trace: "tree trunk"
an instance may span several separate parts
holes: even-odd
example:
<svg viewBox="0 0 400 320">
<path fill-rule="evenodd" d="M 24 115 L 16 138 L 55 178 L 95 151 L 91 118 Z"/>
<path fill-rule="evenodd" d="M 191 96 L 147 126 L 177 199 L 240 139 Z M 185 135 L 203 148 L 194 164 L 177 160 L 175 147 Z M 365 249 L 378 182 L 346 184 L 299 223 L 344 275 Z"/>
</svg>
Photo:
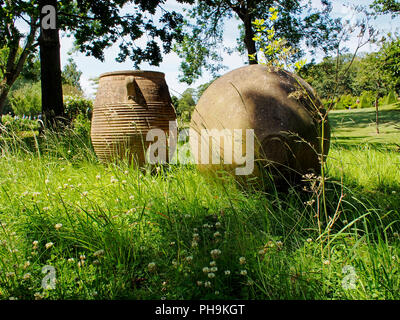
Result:
<svg viewBox="0 0 400 320">
<path fill-rule="evenodd" d="M 381 133 L 379 131 L 379 112 L 378 105 L 379 99 L 379 95 L 377 95 L 375 101 L 376 117 L 376 132 L 377 134 Z"/>
<path fill-rule="evenodd" d="M 254 35 L 254 33 L 252 25 L 252 18 L 250 14 L 246 13 L 243 17 L 244 26 L 245 30 L 245 40 L 244 38 L 245 45 L 249 55 L 255 55 L 255 60 L 253 60 L 249 58 L 249 64 L 258 64 L 257 57 L 256 44 L 254 40 L 253 41 Z"/>
<path fill-rule="evenodd" d="M 39 8 L 41 15 L 41 31 L 39 39 L 40 50 L 41 72 L 42 105 L 42 112 L 46 126 L 50 126 L 56 129 L 57 123 L 64 120 L 64 112 L 62 88 L 60 52 L 60 46 L 59 33 L 56 14 L 54 18 L 56 22 L 56 28 L 43 29 L 43 23 L 42 23 L 46 15 L 42 13 L 43 6 L 50 5 L 57 9 L 57 0 L 39 0 Z"/>
<path fill-rule="evenodd" d="M 9 92 L 9 88 L 7 87 L 5 87 L 0 89 L 0 123 L 1 121 L 1 117 L 6 100 Z"/>
</svg>

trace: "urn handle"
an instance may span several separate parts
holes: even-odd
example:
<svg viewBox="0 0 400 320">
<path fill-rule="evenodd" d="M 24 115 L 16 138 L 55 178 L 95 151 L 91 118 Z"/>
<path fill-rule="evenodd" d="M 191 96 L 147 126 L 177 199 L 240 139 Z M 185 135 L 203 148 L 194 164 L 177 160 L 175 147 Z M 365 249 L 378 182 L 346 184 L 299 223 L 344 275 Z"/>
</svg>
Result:
<svg viewBox="0 0 400 320">
<path fill-rule="evenodd" d="M 127 92 L 127 101 L 132 100 L 136 103 L 143 106 L 147 106 L 146 100 L 141 91 L 134 76 L 128 76 L 125 81 Z"/>
</svg>

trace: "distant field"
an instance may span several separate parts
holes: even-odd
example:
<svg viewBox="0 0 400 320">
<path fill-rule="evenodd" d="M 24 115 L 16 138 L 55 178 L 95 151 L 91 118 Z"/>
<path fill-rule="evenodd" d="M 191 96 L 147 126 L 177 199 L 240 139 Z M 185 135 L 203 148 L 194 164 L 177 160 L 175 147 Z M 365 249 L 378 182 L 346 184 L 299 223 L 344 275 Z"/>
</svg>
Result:
<svg viewBox="0 0 400 320">
<path fill-rule="evenodd" d="M 339 110 L 331 112 L 329 118 L 332 129 L 332 142 L 335 144 L 354 145 L 358 145 L 361 143 L 372 143 L 376 145 L 388 144 L 391 147 L 400 144 L 400 105 L 390 105 L 390 106 L 379 107 L 379 128 L 380 134 L 376 134 L 376 115 L 375 108 L 371 108 L 350 110 Z"/>
</svg>

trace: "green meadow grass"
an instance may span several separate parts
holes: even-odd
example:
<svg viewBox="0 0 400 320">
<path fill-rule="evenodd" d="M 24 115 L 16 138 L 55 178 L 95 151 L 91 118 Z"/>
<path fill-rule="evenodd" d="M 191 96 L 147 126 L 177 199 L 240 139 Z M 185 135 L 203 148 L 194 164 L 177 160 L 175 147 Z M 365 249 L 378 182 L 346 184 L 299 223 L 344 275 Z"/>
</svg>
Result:
<svg viewBox="0 0 400 320">
<path fill-rule="evenodd" d="M 262 191 L 250 186 L 244 188 L 227 175 L 214 179 L 200 174 L 193 165 L 172 165 L 140 170 L 123 163 L 104 165 L 97 162 L 87 136 L 66 129 L 62 134 L 47 133 L 46 137 L 23 139 L 13 134 L 3 134 L 1 138 L 0 177 L 0 299 L 400 299 L 399 259 L 400 253 L 400 154 L 396 147 L 399 141 L 395 126 L 399 112 L 395 107 L 382 109 L 381 135 L 376 136 L 371 122 L 372 110 L 331 112 L 330 119 L 333 129 L 331 148 L 327 163 L 326 197 L 322 198 L 321 185 L 316 178 L 304 184 L 304 189 L 290 188 L 286 192 Z M 49 286 L 49 274 L 42 273 L 44 266 L 51 266 L 55 272 L 54 290 Z"/>
</svg>

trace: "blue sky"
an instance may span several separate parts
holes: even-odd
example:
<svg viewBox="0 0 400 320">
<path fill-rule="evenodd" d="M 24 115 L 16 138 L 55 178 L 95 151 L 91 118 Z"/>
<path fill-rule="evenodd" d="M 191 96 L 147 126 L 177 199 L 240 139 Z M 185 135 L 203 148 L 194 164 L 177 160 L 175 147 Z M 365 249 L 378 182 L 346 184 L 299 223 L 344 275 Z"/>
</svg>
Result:
<svg viewBox="0 0 400 320">
<path fill-rule="evenodd" d="M 73 38 L 61 37 L 61 62 L 63 66 L 71 56 L 77 64 L 79 69 L 83 72 L 81 79 L 81 84 L 87 96 L 91 97 L 95 97 L 95 91 L 88 79 L 96 77 L 105 72 L 120 70 L 133 70 L 133 63 L 129 60 L 123 63 L 116 62 L 115 59 L 119 51 L 118 44 L 114 45 L 105 51 L 105 61 L 102 62 L 92 57 L 88 57 L 82 53 L 77 53 L 69 54 L 73 46 Z M 164 56 L 164 61 L 157 67 L 151 66 L 145 63 L 141 65 L 141 70 L 151 70 L 164 72 L 166 75 L 166 80 L 172 96 L 183 92 L 189 86 L 178 81 L 180 59 L 174 52 Z M 333 1 L 333 11 L 334 15 L 348 19 L 356 19 L 346 5 L 350 3 L 369 4 L 373 0 L 366 0 L 350 1 L 338 0 Z M 233 47 L 239 34 L 238 29 L 239 22 L 235 19 L 231 19 L 225 23 L 224 46 Z M 375 21 L 374 25 L 388 32 L 398 32 L 400 27 L 400 18 L 391 19 L 390 16 L 382 16 Z M 236 53 L 230 55 L 223 53 L 223 63 L 229 68 L 225 72 L 235 69 L 244 65 L 247 58 Z M 167 4 L 162 6 L 168 10 L 182 11 L 183 6 L 177 3 L 173 0 L 167 0 Z M 201 84 L 210 80 L 211 76 L 205 73 L 204 76 L 189 87 L 195 88 Z M 353 51 L 356 45 L 355 35 L 346 45 Z M 367 45 L 360 51 L 373 51 L 376 47 Z M 319 7 L 321 0 L 312 0 L 313 7 Z M 316 56 L 317 62 L 323 56 Z M 309 61 L 312 58 L 308 57 Z"/>
</svg>

